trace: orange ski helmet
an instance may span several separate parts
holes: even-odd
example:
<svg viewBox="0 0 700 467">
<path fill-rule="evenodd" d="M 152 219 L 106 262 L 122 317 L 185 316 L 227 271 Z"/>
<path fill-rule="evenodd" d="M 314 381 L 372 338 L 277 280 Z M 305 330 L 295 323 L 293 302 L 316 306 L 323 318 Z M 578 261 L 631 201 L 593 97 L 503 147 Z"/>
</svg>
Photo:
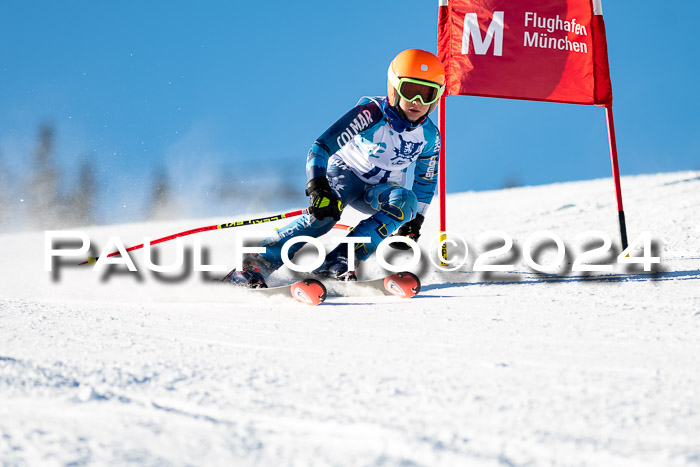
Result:
<svg viewBox="0 0 700 467">
<path fill-rule="evenodd" d="M 444 91 L 446 81 L 444 65 L 433 53 L 418 49 L 408 49 L 401 52 L 393 59 L 388 68 L 387 93 L 388 101 L 391 106 L 398 105 L 400 96 L 411 101 L 418 98 L 425 104 L 430 102 L 429 113 L 434 111 L 440 97 Z M 427 93 L 422 96 L 412 95 L 407 99 L 402 92 L 405 82 L 404 78 L 412 80 L 423 81 L 434 87 L 437 94 L 432 93 L 429 88 Z"/>
</svg>

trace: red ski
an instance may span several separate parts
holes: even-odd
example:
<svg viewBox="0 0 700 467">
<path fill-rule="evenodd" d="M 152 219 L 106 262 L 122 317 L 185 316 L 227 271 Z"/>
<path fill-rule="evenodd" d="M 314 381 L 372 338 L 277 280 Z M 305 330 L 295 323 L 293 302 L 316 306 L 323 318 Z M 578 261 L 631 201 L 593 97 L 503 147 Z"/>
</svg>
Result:
<svg viewBox="0 0 700 467">
<path fill-rule="evenodd" d="M 405 298 L 411 298 L 420 292 L 421 286 L 420 279 L 414 274 L 410 272 L 399 272 L 386 277 L 383 280 L 383 284 L 385 291 L 393 295 Z"/>
<path fill-rule="evenodd" d="M 306 279 L 301 281 L 293 283 L 289 287 L 292 297 L 299 302 L 309 305 L 318 305 L 324 302 L 327 296 L 327 291 L 325 286 L 319 280 L 313 279 Z"/>
<path fill-rule="evenodd" d="M 301 303 L 313 306 L 323 303 L 329 294 L 333 296 L 344 296 L 349 297 L 366 295 L 367 290 L 375 290 L 377 294 L 392 295 L 404 298 L 411 298 L 420 292 L 421 286 L 420 279 L 414 274 L 410 272 L 399 272 L 379 279 L 343 282 L 327 280 L 325 284 L 316 279 L 309 278 L 287 285 L 257 289 L 252 289 L 258 293 L 271 296 L 275 295 L 291 297 Z"/>
<path fill-rule="evenodd" d="M 291 284 L 264 288 L 258 288 L 250 289 L 256 293 L 268 296 L 277 296 L 290 297 L 299 302 L 308 305 L 314 306 L 323 303 L 327 297 L 327 290 L 323 283 L 316 279 L 308 278 Z"/>
<path fill-rule="evenodd" d="M 377 279 L 356 281 L 340 282 L 329 280 L 325 282 L 330 296 L 344 296 L 348 297 L 366 295 L 367 290 L 374 290 L 377 294 L 392 295 L 404 298 L 411 298 L 420 292 L 421 286 L 420 280 L 415 274 L 405 271 Z"/>
</svg>

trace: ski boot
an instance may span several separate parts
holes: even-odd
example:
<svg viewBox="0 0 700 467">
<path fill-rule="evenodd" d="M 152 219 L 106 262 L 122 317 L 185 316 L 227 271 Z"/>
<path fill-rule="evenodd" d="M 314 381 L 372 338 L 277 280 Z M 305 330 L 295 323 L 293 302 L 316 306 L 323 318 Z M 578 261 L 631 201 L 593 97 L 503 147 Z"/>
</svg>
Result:
<svg viewBox="0 0 700 467">
<path fill-rule="evenodd" d="M 267 288 L 266 279 L 273 271 L 268 261 L 257 254 L 252 254 L 243 260 L 241 270 L 234 269 L 222 279 L 222 282 L 252 288 Z"/>
<path fill-rule="evenodd" d="M 323 265 L 314 271 L 313 274 L 322 278 L 327 278 L 339 281 L 357 281 L 357 277 L 354 271 L 348 271 L 347 257 L 340 255 L 329 255 Z"/>
</svg>

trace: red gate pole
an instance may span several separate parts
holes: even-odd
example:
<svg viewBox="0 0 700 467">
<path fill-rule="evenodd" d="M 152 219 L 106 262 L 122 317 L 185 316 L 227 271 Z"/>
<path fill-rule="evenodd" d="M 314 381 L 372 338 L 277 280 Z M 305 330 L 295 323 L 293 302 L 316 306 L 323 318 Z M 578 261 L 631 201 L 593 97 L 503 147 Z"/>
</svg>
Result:
<svg viewBox="0 0 700 467">
<path fill-rule="evenodd" d="M 449 85 L 450 80 L 448 63 L 450 54 L 449 49 L 445 50 L 444 47 L 449 47 L 449 45 L 441 42 L 442 32 L 448 30 L 449 20 L 449 7 L 448 0 L 438 0 L 438 12 L 437 49 L 438 55 L 446 68 L 445 79 L 445 88 L 439 102 L 438 117 L 438 126 L 440 134 L 440 148 L 438 170 L 438 185 L 440 205 L 440 242 L 442 243 L 441 250 L 441 266 L 448 266 L 447 261 L 446 192 L 446 98 L 449 93 L 450 86 Z"/>
<path fill-rule="evenodd" d="M 625 217 L 623 208 L 619 169 L 618 157 L 613 116 L 612 103 L 605 105 L 609 143 L 611 158 L 612 171 L 615 185 L 618 212 L 621 243 L 623 252 L 627 248 L 628 244 L 626 228 Z"/>
<path fill-rule="evenodd" d="M 445 262 L 447 258 L 446 229 L 447 231 L 446 222 L 446 158 L 445 160 L 446 147 L 445 143 L 446 137 L 446 96 L 444 93 L 440 99 L 438 114 L 438 124 L 441 142 L 439 160 L 438 172 L 439 176 L 438 180 L 440 205 L 440 240 L 442 242 L 441 253 L 441 266 L 448 266 Z"/>
</svg>

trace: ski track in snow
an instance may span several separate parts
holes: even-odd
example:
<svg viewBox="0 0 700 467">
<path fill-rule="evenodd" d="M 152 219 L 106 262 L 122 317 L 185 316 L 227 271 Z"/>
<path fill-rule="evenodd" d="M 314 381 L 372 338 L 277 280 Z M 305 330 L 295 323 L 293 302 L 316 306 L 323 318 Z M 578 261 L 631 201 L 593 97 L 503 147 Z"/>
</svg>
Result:
<svg viewBox="0 0 700 467">
<path fill-rule="evenodd" d="M 0 459 L 3 465 L 79 465 L 96 464 L 191 465 L 621 465 L 625 466 L 700 465 L 700 172 L 623 177 L 623 192 L 630 240 L 649 229 L 663 263 L 652 273 L 626 274 L 618 268 L 612 273 L 545 275 L 531 271 L 516 257 L 517 269 L 508 273 L 473 273 L 469 266 L 449 274 L 422 267 L 423 292 L 411 300 L 382 296 L 331 297 L 320 307 L 307 307 L 282 297 L 256 297 L 254 292 L 205 283 L 195 277 L 174 285 L 160 284 L 145 272 L 141 282 L 123 274 L 103 282 L 88 268 L 65 268 L 55 283 L 43 269 L 44 239 L 42 231 L 1 236 L 4 261 L 0 293 Z M 618 243 L 617 216 L 611 179 L 459 194 L 448 197 L 449 227 L 472 242 L 481 233 L 497 229 L 509 233 L 519 245 L 534 231 L 553 230 L 573 248 L 577 233 L 593 229 L 605 231 Z M 110 235 L 119 235 L 127 246 L 208 222 L 189 221 L 86 228 L 92 240 L 102 245 Z M 215 261 L 232 263 L 232 231 L 201 235 Z M 437 202 L 426 220 L 424 232 L 437 231 Z M 370 262 L 359 271 L 367 277 L 379 276 L 379 268 Z M 273 279 L 280 282 L 289 276 L 282 270 Z M 426 250 L 430 233 L 419 242 Z"/>
</svg>

